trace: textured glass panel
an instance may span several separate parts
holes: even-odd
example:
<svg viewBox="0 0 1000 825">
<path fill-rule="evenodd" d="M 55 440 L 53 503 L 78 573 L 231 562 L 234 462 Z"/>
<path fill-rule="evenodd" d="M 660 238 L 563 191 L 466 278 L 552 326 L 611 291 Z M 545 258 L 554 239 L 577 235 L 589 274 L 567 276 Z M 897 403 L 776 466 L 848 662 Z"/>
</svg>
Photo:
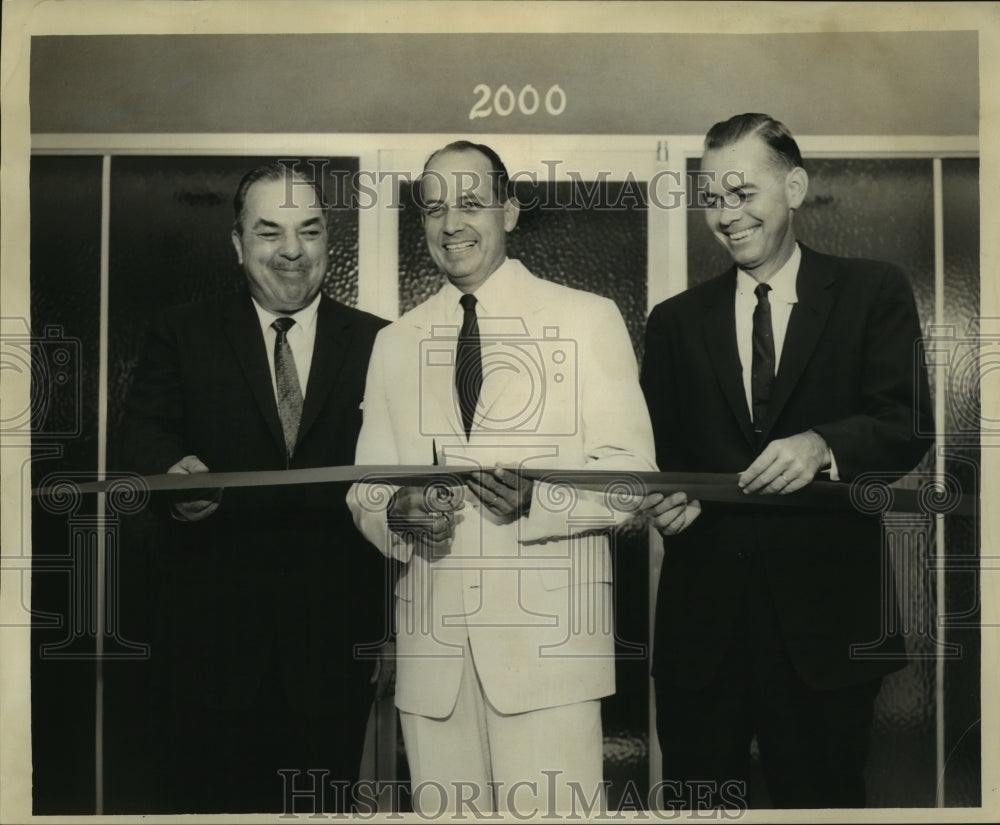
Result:
<svg viewBox="0 0 1000 825">
<path fill-rule="evenodd" d="M 957 658 L 946 660 L 944 682 L 945 719 L 944 748 L 947 759 L 944 776 L 946 805 L 977 806 L 981 804 L 981 713 L 980 578 L 976 572 L 977 552 L 980 545 L 979 522 L 971 517 L 946 516 L 945 523 L 947 569 L 945 602 L 948 617 L 944 631 L 949 644 L 959 646 Z"/>
<path fill-rule="evenodd" d="M 52 472 L 92 472 L 96 469 L 100 278 L 101 157 L 45 157 L 31 158 L 30 180 L 31 254 L 30 289 L 32 332 L 44 340 L 34 351 L 32 425 L 34 431 L 32 480 L 36 483 Z M 70 521 L 93 512 L 93 500 L 83 499 L 72 514 L 51 514 L 35 499 L 32 503 L 32 546 L 34 574 L 30 585 L 34 615 L 32 634 L 32 707 L 33 813 L 40 815 L 92 814 L 94 810 L 94 729 L 96 678 L 93 663 L 62 657 L 58 654 L 93 655 L 94 641 L 77 622 L 78 611 L 91 607 L 72 586 L 84 569 L 72 547 Z M 68 640 L 72 645 L 42 657 L 42 646 L 57 646 Z M 5 546 L 5 554 L 20 552 Z"/>
<path fill-rule="evenodd" d="M 517 198 L 523 204 L 537 204 L 522 211 L 516 228 L 508 236 L 508 256 L 521 260 L 534 274 L 555 282 L 613 298 L 624 318 L 639 359 L 646 312 L 647 280 L 645 185 L 615 183 L 564 183 L 532 185 L 522 181 L 517 186 Z M 617 694 L 604 700 L 605 778 L 612 783 L 608 793 L 609 805 L 614 807 L 629 779 L 643 796 L 648 785 L 648 539 L 644 534 L 619 537 L 615 554 L 615 610 L 618 641 Z M 403 183 L 400 190 L 399 239 L 399 292 L 401 313 L 410 309 L 435 293 L 445 280 L 430 258 L 409 184 Z"/>
<path fill-rule="evenodd" d="M 613 547 L 615 631 L 616 637 L 616 693 L 602 700 L 602 716 L 604 735 L 604 778 L 611 783 L 608 792 L 609 809 L 617 809 L 626 784 L 630 782 L 641 799 L 647 799 L 649 784 L 649 673 L 650 669 L 649 626 L 649 540 L 646 532 L 621 531 L 615 538 Z"/>
<path fill-rule="evenodd" d="M 975 487 L 979 459 L 978 426 L 980 417 L 979 374 L 975 345 L 979 343 L 979 246 L 979 202 L 978 161 L 974 159 L 950 159 L 942 162 L 945 294 L 942 312 L 944 324 L 954 329 L 954 342 L 942 339 L 954 362 L 947 373 L 949 398 L 945 406 L 946 469 L 953 474 L 967 491 Z M 998 334 L 989 321 L 981 331 L 988 336 Z M 988 338 L 985 347 L 993 348 Z"/>
<path fill-rule="evenodd" d="M 979 164 L 977 159 L 949 159 L 942 162 L 942 184 L 944 231 L 944 323 L 954 325 L 958 337 L 948 391 L 944 427 L 945 471 L 958 481 L 964 493 L 977 494 L 979 487 L 980 450 L 976 423 L 980 417 L 977 369 L 966 371 L 961 353 L 968 355 L 975 340 L 968 324 L 979 316 L 980 270 Z M 961 657 L 945 663 L 945 751 L 946 755 L 945 792 L 947 805 L 979 805 L 981 801 L 980 762 L 980 689 L 979 578 L 973 571 L 980 545 L 979 524 L 974 518 L 948 516 L 945 520 L 946 551 L 949 567 L 946 580 L 947 640 L 961 646 Z M 985 328 L 985 333 L 995 335 L 998 330 Z"/>
<path fill-rule="evenodd" d="M 919 159 L 806 159 L 810 180 L 808 196 L 794 219 L 799 240 L 819 252 L 848 257 L 871 258 L 893 262 L 909 275 L 922 325 L 934 320 L 933 194 L 932 161 Z M 934 804 L 935 777 L 934 661 L 917 661 L 885 679 L 876 707 L 868 771 L 870 804 L 877 806 L 918 806 Z M 926 630 L 933 626 L 935 606 L 933 579 L 925 574 L 927 557 L 934 547 L 927 539 L 903 558 L 892 552 L 900 609 L 912 620 L 906 642 L 910 654 L 934 656 L 934 647 Z M 692 208 L 688 214 L 688 275 L 691 286 L 709 279 L 729 268 L 731 260 L 709 231 L 702 212 Z M 917 470 L 927 470 L 934 465 L 929 455 Z M 689 161 L 689 172 L 699 169 L 698 159 Z M 901 482 L 912 487 L 915 475 Z"/>
<path fill-rule="evenodd" d="M 932 779 L 935 774 L 935 654 L 939 652 L 931 640 L 936 605 L 933 577 L 927 573 L 933 548 L 934 525 L 931 519 L 921 514 L 903 514 L 889 513 L 883 519 L 883 548 L 893 573 L 900 621 L 908 653 L 913 658 L 905 668 L 884 678 L 875 708 L 870 755 L 866 773 L 869 803 L 874 806 L 928 807 L 935 805 L 935 789 Z"/>
<path fill-rule="evenodd" d="M 32 158 L 30 171 L 31 223 L 30 250 L 31 259 L 30 290 L 32 333 L 44 341 L 35 349 L 35 368 L 32 386 L 33 429 L 37 448 L 59 443 L 63 450 L 60 460 L 37 463 L 36 472 L 94 469 L 96 462 L 98 347 L 100 312 L 100 234 L 101 158 L 89 157 L 36 157 Z"/>
</svg>

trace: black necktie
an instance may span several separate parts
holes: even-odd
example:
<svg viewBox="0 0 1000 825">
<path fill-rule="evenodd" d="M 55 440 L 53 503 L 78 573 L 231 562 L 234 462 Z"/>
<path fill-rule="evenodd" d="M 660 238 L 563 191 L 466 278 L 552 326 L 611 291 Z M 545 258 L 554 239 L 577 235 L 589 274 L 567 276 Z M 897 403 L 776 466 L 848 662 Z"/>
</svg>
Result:
<svg viewBox="0 0 1000 825">
<path fill-rule="evenodd" d="M 753 315 L 751 385 L 751 393 L 753 416 L 753 425 L 755 432 L 761 432 L 770 399 L 775 373 L 775 356 L 770 304 L 768 299 L 769 285 L 760 283 L 755 289 L 758 302 Z"/>
<path fill-rule="evenodd" d="M 277 333 L 274 351 L 274 358 L 278 405 L 278 410 L 284 434 L 287 456 L 290 460 L 293 453 L 297 437 L 302 411 L 303 399 L 293 354 L 287 339 L 287 332 L 296 322 L 290 317 L 280 317 L 271 324 Z"/>
<path fill-rule="evenodd" d="M 459 299 L 464 311 L 463 322 L 458 341 L 456 356 L 455 384 L 458 396 L 463 426 L 467 437 L 469 437 L 475 410 L 479 397 L 483 381 L 480 338 L 476 310 L 476 297 L 471 294 L 465 294 Z"/>
</svg>

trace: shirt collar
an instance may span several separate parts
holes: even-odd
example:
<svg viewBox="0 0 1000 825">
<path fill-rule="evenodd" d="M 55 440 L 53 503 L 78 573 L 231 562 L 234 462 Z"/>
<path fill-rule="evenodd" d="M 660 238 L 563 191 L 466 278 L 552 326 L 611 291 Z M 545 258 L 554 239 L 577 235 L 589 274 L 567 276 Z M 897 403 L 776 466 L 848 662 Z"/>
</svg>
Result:
<svg viewBox="0 0 1000 825">
<path fill-rule="evenodd" d="M 477 315 L 481 316 L 505 314 L 503 308 L 512 292 L 512 279 L 516 278 L 517 262 L 513 259 L 505 258 L 503 262 L 474 292 L 477 302 Z M 447 280 L 441 292 L 450 313 L 454 313 L 460 318 L 463 312 L 459 301 L 464 293 Z"/>
<path fill-rule="evenodd" d="M 322 293 L 320 291 L 310 304 L 289 316 L 295 321 L 297 326 L 300 326 L 305 333 L 310 333 L 314 330 Z M 262 331 L 266 333 L 276 318 L 282 317 L 263 308 L 253 297 L 253 304 L 258 316 Z"/>
<path fill-rule="evenodd" d="M 789 259 L 767 282 L 771 289 L 769 296 L 769 301 L 777 301 L 792 304 L 797 303 L 796 281 L 801 259 L 801 250 L 797 242 Z M 752 293 L 758 284 L 757 280 L 744 270 L 738 268 L 737 275 L 737 292 L 742 293 L 747 292 Z"/>
</svg>

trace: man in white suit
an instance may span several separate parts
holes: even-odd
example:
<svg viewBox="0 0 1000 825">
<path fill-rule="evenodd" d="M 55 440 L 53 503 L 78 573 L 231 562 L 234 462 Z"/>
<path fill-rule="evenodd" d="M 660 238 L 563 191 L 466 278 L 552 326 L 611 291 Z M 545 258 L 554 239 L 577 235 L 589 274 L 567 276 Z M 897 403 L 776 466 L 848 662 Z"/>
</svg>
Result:
<svg viewBox="0 0 1000 825">
<path fill-rule="evenodd" d="M 518 469 L 655 470 L 651 428 L 638 381 L 634 354 L 620 313 L 612 301 L 536 278 L 518 261 L 506 258 L 506 237 L 520 215 L 504 164 L 491 148 L 462 141 L 432 154 L 417 186 L 429 253 L 449 280 L 438 293 L 379 333 L 368 373 L 356 464 L 443 464 L 475 471 L 456 479 L 445 497 L 418 487 L 356 486 L 348 498 L 358 526 L 383 553 L 405 563 L 396 589 L 397 657 L 396 696 L 410 767 L 415 811 L 523 812 L 564 810 L 603 795 L 600 698 L 615 692 L 609 529 L 624 517 L 612 507 L 613 496 L 576 491 L 562 484 L 526 479 Z"/>
</svg>

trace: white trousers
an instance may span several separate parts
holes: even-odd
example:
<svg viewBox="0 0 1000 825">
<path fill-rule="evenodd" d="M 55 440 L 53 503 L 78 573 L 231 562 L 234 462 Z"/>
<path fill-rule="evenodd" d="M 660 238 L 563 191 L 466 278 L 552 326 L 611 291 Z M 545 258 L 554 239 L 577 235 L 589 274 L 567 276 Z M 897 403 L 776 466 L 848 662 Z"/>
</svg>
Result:
<svg viewBox="0 0 1000 825">
<path fill-rule="evenodd" d="M 605 788 L 603 782 L 603 742 L 599 699 L 516 714 L 502 714 L 490 704 L 479 681 L 470 649 L 466 646 L 463 672 L 456 706 L 447 718 L 433 718 L 400 711 L 400 718 L 411 776 L 413 810 L 425 816 L 451 812 L 469 817 L 502 811 L 521 816 L 541 816 L 573 811 L 603 810 Z"/>
</svg>

